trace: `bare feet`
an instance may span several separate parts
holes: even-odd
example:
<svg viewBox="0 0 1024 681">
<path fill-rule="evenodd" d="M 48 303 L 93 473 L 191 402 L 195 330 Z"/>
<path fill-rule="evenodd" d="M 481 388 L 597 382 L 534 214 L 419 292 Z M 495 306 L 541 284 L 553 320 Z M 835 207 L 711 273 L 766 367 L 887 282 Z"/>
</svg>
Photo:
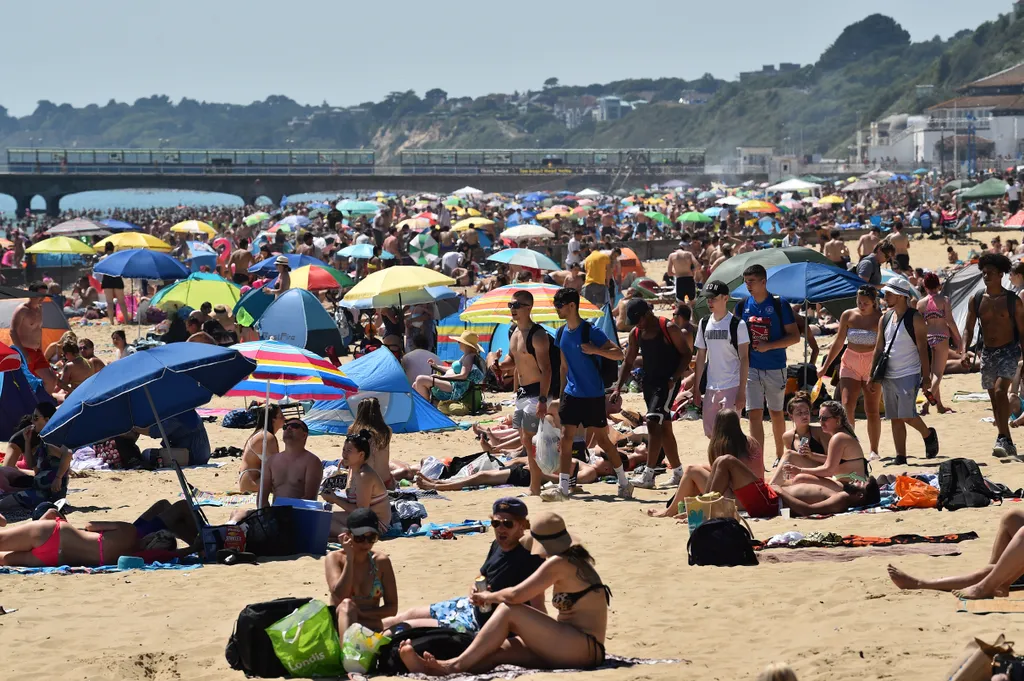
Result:
<svg viewBox="0 0 1024 681">
<path fill-rule="evenodd" d="M 1004 597 L 1008 596 L 1008 589 L 1001 589 L 991 590 L 984 588 L 980 583 L 967 588 L 952 591 L 953 595 L 962 600 L 973 600 L 986 599 L 996 597 Z"/>
<path fill-rule="evenodd" d="M 890 578 L 897 587 L 904 590 L 912 590 L 921 588 L 921 581 L 909 575 L 890 564 L 887 568 L 888 573 Z"/>
<path fill-rule="evenodd" d="M 941 414 L 952 413 L 957 413 L 953 409 L 946 407 L 942 405 L 938 405 L 937 408 L 939 413 Z"/>
<path fill-rule="evenodd" d="M 451 666 L 442 664 L 429 652 L 421 656 L 416 653 L 411 643 L 405 641 L 400 648 L 399 655 L 406 667 L 410 673 L 418 673 L 433 676 L 444 676 L 452 672 Z"/>
<path fill-rule="evenodd" d="M 428 490 L 436 488 L 436 483 L 433 481 L 418 473 L 415 477 L 415 484 L 421 489 Z"/>
<path fill-rule="evenodd" d="M 659 510 L 649 509 L 646 512 L 649 517 L 657 518 L 661 518 L 670 517 L 676 515 L 671 507 L 667 507 Z"/>
</svg>

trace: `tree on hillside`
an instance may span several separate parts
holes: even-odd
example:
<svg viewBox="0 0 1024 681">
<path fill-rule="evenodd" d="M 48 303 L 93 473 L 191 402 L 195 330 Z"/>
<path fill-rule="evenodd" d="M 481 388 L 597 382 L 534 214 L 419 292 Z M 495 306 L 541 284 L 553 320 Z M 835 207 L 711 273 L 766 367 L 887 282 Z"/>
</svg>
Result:
<svg viewBox="0 0 1024 681">
<path fill-rule="evenodd" d="M 544 89 L 548 89 L 558 87 L 559 83 L 559 79 L 555 77 L 550 77 L 544 81 L 543 85 Z"/>
<path fill-rule="evenodd" d="M 831 70 L 840 68 L 877 51 L 906 46 L 910 44 L 910 34 L 892 18 L 879 14 L 874 14 L 845 28 L 834 43 L 823 53 L 817 64 L 819 68 Z"/>
<path fill-rule="evenodd" d="M 432 109 L 440 104 L 444 103 L 447 99 L 448 94 L 445 90 L 438 88 L 434 88 L 427 91 L 424 96 L 424 100 L 429 106 Z"/>
</svg>

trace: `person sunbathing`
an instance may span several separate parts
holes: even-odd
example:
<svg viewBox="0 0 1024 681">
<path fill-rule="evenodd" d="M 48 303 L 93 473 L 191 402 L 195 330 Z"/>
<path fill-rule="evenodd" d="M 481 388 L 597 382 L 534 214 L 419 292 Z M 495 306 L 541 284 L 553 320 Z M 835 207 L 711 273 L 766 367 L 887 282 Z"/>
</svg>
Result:
<svg viewBox="0 0 1024 681">
<path fill-rule="evenodd" d="M 799 480 L 805 482 L 817 482 L 835 491 L 841 490 L 841 481 L 848 479 L 866 480 L 868 476 L 868 464 L 861 447 L 848 420 L 845 408 L 837 401 L 826 401 L 820 406 L 819 417 L 822 431 L 828 438 L 828 450 L 823 460 L 813 454 L 809 445 L 806 454 L 788 451 L 784 455 L 770 482 L 773 486 L 783 485 L 785 480 L 809 477 L 814 477 L 820 480 Z"/>
<path fill-rule="evenodd" d="M 532 522 L 531 536 L 549 556 L 535 573 L 518 585 L 494 592 L 486 591 L 473 593 L 471 600 L 475 606 L 497 606 L 468 648 L 458 657 L 448 660 L 438 660 L 429 653 L 419 656 L 409 641 L 402 643 L 399 653 L 409 672 L 438 676 L 456 673 L 484 673 L 505 664 L 544 669 L 591 669 L 599 667 L 605 660 L 604 645 L 611 592 L 594 568 L 594 558 L 570 536 L 561 517 L 555 514 L 543 514 Z M 553 591 L 552 605 L 558 613 L 555 619 L 526 604 L 541 595 L 550 587 Z"/>
<path fill-rule="evenodd" d="M 352 623 L 359 623 L 377 632 L 383 629 L 382 620 L 393 616 L 397 613 L 398 597 L 394 570 L 389 557 L 382 552 L 373 548 L 380 536 L 380 518 L 369 508 L 360 508 L 349 513 L 346 519 L 346 529 L 338 538 L 343 550 L 330 553 L 325 560 L 325 575 L 330 595 L 330 604 L 337 607 L 337 630 L 341 637 Z"/>
<path fill-rule="evenodd" d="M 239 491 L 243 493 L 255 493 L 259 491 L 260 480 L 264 451 L 267 456 L 273 456 L 281 450 L 276 434 L 283 427 L 285 419 L 279 405 L 270 405 L 268 409 L 261 409 L 257 411 L 255 430 L 245 442 L 241 459 L 241 468 L 238 479 Z M 268 419 L 264 433 L 264 418 Z"/>
<path fill-rule="evenodd" d="M 347 515 L 359 508 L 368 508 L 373 510 L 382 523 L 379 532 L 384 534 L 391 525 L 391 512 L 389 496 L 383 481 L 369 462 L 371 454 L 371 435 L 369 431 L 363 430 L 357 433 L 349 435 L 342 450 L 342 463 L 349 473 L 344 493 L 338 494 L 333 491 L 324 491 L 321 495 L 324 499 L 339 506 L 341 510 L 333 513 L 331 535 L 341 534 L 347 526 Z"/>
<path fill-rule="evenodd" d="M 902 590 L 927 590 L 948 591 L 962 599 L 982 599 L 1008 596 L 1010 586 L 1024 574 L 1024 510 L 1012 509 L 1003 514 L 993 544 L 988 563 L 979 570 L 962 575 L 927 580 L 914 577 L 889 564 L 887 568 L 888 575 L 895 585 Z"/>
</svg>

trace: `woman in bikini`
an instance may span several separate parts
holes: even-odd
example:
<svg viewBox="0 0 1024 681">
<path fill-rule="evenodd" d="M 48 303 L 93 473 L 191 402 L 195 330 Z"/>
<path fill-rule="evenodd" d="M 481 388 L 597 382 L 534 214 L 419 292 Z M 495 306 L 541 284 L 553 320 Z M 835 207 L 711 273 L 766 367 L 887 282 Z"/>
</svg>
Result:
<svg viewBox="0 0 1024 681">
<path fill-rule="evenodd" d="M 240 493 L 258 493 L 260 484 L 261 468 L 264 452 L 269 456 L 276 454 L 280 451 L 279 443 L 276 434 L 283 426 L 285 419 L 279 405 L 270 405 L 269 409 L 260 409 L 257 414 L 256 428 L 244 445 L 238 482 Z M 264 433 L 264 418 L 269 419 Z"/>
<path fill-rule="evenodd" d="M 785 432 L 783 439 L 786 450 L 779 464 L 791 463 L 808 468 L 825 463 L 830 437 L 822 428 L 811 424 L 812 403 L 809 393 L 800 390 L 791 398 L 787 406 L 787 410 L 793 423 L 793 428 Z M 785 477 L 783 466 L 778 465 L 770 481 L 770 485 L 779 485 Z"/>
<path fill-rule="evenodd" d="M 3 473 L 9 483 L 13 482 L 20 491 L 0 497 L 0 510 L 34 508 L 40 503 L 57 501 L 66 497 L 72 454 L 69 449 L 46 444 L 34 434 L 42 432 L 55 412 L 55 407 L 48 403 L 40 403 L 32 413 L 31 434 L 25 446 L 32 449 L 32 454 L 25 453 L 25 461 L 31 461 L 33 475 L 30 481 L 24 480 L 20 473 L 11 474 Z"/>
<path fill-rule="evenodd" d="M 936 407 L 940 414 L 954 411 L 943 405 L 940 394 L 940 388 L 950 347 L 949 341 L 952 336 L 956 348 L 960 346 L 960 334 L 952 313 L 949 299 L 940 293 L 940 282 L 936 273 L 928 272 L 922 280 L 928 295 L 917 303 L 917 309 L 923 316 L 927 330 L 928 346 L 932 356 L 931 363 L 932 380 L 930 390 L 936 401 Z M 929 404 L 926 400 L 922 409 L 922 414 L 927 414 Z"/>
<path fill-rule="evenodd" d="M 548 557 L 535 573 L 517 586 L 494 592 L 476 592 L 470 597 L 474 605 L 494 605 L 494 611 L 464 653 L 450 660 L 438 660 L 430 653 L 420 656 L 408 641 L 400 649 L 401 658 L 410 672 L 439 676 L 456 673 L 485 673 L 500 665 L 509 664 L 535 669 L 590 669 L 599 667 L 605 660 L 605 638 L 611 593 L 594 568 L 594 560 L 582 545 L 573 542 L 560 515 L 542 514 L 531 522 L 531 535 Z M 553 590 L 552 605 L 557 612 L 556 619 L 525 604 L 537 596 L 542 596 L 549 587 Z"/>
<path fill-rule="evenodd" d="M 340 534 L 346 529 L 347 516 L 359 508 L 370 509 L 375 513 L 381 524 L 379 530 L 380 534 L 384 534 L 391 525 L 391 511 L 388 493 L 381 478 L 369 462 L 371 454 L 371 435 L 369 431 L 363 430 L 348 436 L 342 451 L 342 464 L 348 471 L 347 486 L 341 495 L 328 491 L 321 492 L 324 499 L 340 507 L 342 511 L 334 511 L 331 534 L 335 535 Z"/>
<path fill-rule="evenodd" d="M 357 509 L 348 516 L 345 530 L 338 538 L 343 550 L 330 553 L 325 560 L 325 574 L 330 596 L 330 604 L 337 607 L 337 630 L 341 638 L 352 623 L 358 623 L 376 631 L 382 631 L 382 619 L 397 615 L 398 608 L 397 588 L 394 570 L 389 557 L 382 552 L 373 548 L 380 536 L 380 521 L 373 511 L 366 509 Z"/>
<path fill-rule="evenodd" d="M 879 323 L 882 316 L 878 306 L 878 292 L 873 286 L 865 285 L 858 288 L 857 307 L 843 312 L 840 317 L 840 323 L 836 338 L 822 365 L 826 369 L 832 365 L 839 353 L 843 352 L 839 373 L 841 400 L 850 418 L 855 418 L 858 401 L 863 392 L 867 421 L 871 458 L 876 460 L 881 433 L 880 401 L 881 397 L 880 387 L 870 381 L 871 370 Z"/>
<path fill-rule="evenodd" d="M 784 454 L 780 468 L 785 478 L 776 484 L 783 486 L 800 483 L 814 483 L 835 491 L 842 491 L 844 482 L 865 482 L 869 477 L 868 463 L 843 406 L 837 401 L 826 401 L 820 407 L 819 420 L 823 432 L 829 436 L 828 449 L 823 463 L 815 465 L 813 459 L 804 459 L 798 454 Z M 778 472 L 773 480 L 780 477 Z M 813 465 L 800 465 L 808 462 Z"/>
<path fill-rule="evenodd" d="M 373 397 L 368 397 L 361 400 L 358 405 L 355 419 L 349 427 L 349 431 L 357 433 L 364 430 L 370 433 L 371 454 L 370 459 L 370 464 L 384 482 L 386 489 L 394 489 L 396 485 L 394 472 L 407 470 L 408 465 L 397 461 L 393 467 L 390 461 L 390 444 L 393 430 L 387 425 L 383 415 L 379 400 Z"/>
</svg>

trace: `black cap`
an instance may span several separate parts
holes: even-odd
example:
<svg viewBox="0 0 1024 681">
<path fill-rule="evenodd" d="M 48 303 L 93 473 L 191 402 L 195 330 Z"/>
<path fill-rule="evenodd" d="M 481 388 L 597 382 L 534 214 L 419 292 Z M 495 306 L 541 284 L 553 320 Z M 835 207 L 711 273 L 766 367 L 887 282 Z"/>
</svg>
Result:
<svg viewBox="0 0 1024 681">
<path fill-rule="evenodd" d="M 525 503 L 519 499 L 511 497 L 504 497 L 496 500 L 493 505 L 492 512 L 494 514 L 503 513 L 515 516 L 521 518 L 527 517 L 528 513 L 528 509 Z"/>
<path fill-rule="evenodd" d="M 348 529 L 351 534 L 355 536 L 370 534 L 380 534 L 380 522 L 376 513 L 367 508 L 357 508 L 349 514 L 346 523 Z"/>
<path fill-rule="evenodd" d="M 703 288 L 703 292 L 706 297 L 716 297 L 722 295 L 729 295 L 730 291 L 728 287 L 724 282 L 718 281 L 711 281 L 713 282 L 706 283 Z"/>
<path fill-rule="evenodd" d="M 638 324 L 645 315 L 651 311 L 651 307 L 646 301 L 641 298 L 633 298 L 627 303 L 626 310 L 626 316 L 629 323 L 634 325 Z"/>
</svg>

